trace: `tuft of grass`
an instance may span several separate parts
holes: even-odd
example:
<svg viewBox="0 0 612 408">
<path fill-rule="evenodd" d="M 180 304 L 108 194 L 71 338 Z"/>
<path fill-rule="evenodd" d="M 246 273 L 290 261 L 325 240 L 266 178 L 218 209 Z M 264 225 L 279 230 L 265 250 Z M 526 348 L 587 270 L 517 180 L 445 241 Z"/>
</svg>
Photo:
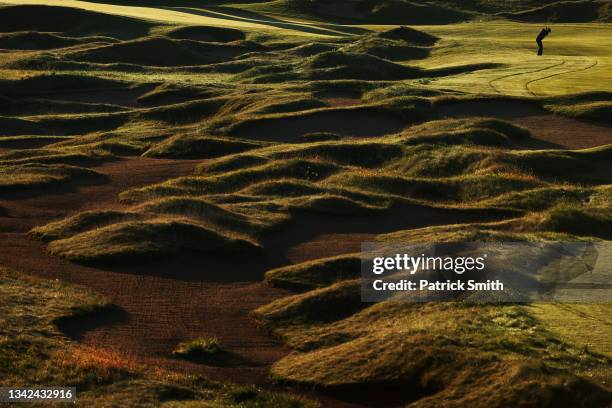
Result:
<svg viewBox="0 0 612 408">
<path fill-rule="evenodd" d="M 238 153 L 257 148 L 262 145 L 258 143 L 225 138 L 218 138 L 190 135 L 177 135 L 153 146 L 143 154 L 144 156 L 160 158 L 182 158 L 186 159 L 207 158 L 213 158 L 220 157 L 234 153 Z"/>
<path fill-rule="evenodd" d="M 220 341 L 214 337 L 204 337 L 180 343 L 173 352 L 174 355 L 188 359 L 201 359 L 213 356 L 221 351 L 222 347 Z"/>
</svg>

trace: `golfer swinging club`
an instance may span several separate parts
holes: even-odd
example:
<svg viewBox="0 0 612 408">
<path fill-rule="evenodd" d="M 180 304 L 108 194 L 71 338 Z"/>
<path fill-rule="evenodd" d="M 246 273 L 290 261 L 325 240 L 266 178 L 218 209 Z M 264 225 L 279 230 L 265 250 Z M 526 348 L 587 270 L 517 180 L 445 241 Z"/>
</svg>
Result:
<svg viewBox="0 0 612 408">
<path fill-rule="evenodd" d="M 538 51 L 537 55 L 539 56 L 543 55 L 543 45 L 542 41 L 552 30 L 548 27 L 546 27 L 541 30 L 536 39 L 536 41 L 538 45 Z"/>
</svg>

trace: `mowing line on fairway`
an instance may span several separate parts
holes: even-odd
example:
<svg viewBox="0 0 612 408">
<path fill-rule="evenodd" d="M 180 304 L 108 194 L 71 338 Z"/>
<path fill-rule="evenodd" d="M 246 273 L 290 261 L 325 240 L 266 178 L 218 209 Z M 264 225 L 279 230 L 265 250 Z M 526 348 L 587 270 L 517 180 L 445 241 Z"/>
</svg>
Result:
<svg viewBox="0 0 612 408">
<path fill-rule="evenodd" d="M 525 84 L 525 89 L 533 96 L 537 96 L 535 92 L 534 92 L 529 89 L 529 85 L 533 83 L 553 77 L 565 74 L 585 71 L 593 68 L 598 65 L 599 60 L 595 59 L 595 62 L 588 66 L 584 68 L 565 71 L 558 73 L 553 74 L 543 77 L 539 78 L 529 81 Z"/>
<path fill-rule="evenodd" d="M 489 84 L 494 91 L 501 94 L 501 91 L 496 88 L 493 84 L 494 82 L 511 77 L 529 74 L 531 73 L 535 73 L 543 71 L 560 66 L 564 65 L 566 62 L 566 60 L 563 60 L 559 63 L 558 63 L 542 68 L 537 69 L 532 71 L 528 71 L 510 74 L 499 77 L 489 81 Z"/>
</svg>

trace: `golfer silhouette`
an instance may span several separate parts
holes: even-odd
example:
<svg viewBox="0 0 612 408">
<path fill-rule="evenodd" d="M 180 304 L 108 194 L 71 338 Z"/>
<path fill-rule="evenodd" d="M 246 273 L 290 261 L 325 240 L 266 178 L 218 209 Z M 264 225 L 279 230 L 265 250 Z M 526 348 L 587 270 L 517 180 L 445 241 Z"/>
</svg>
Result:
<svg viewBox="0 0 612 408">
<path fill-rule="evenodd" d="M 539 56 L 543 55 L 543 45 L 542 40 L 552 31 L 550 28 L 546 27 L 541 30 L 536 39 L 536 41 L 538 45 L 538 51 L 537 55 Z"/>
</svg>

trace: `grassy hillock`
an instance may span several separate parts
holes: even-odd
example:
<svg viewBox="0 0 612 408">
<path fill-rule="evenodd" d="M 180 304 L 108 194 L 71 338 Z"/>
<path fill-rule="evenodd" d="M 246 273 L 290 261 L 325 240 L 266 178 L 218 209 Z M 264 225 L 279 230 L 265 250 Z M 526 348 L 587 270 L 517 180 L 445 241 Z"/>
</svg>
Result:
<svg viewBox="0 0 612 408">
<path fill-rule="evenodd" d="M 178 135 L 153 146 L 144 153 L 145 156 L 163 158 L 182 158 L 186 159 L 193 158 L 213 158 L 235 153 L 239 153 L 260 147 L 260 144 L 248 141 L 192 135 Z"/>
<path fill-rule="evenodd" d="M 273 367 L 272 372 L 279 380 L 351 390 L 383 384 L 397 387 L 405 401 L 415 406 L 449 405 L 458 406 L 467 403 L 474 406 L 532 404 L 551 407 L 569 401 L 579 405 L 587 400 L 589 405 L 601 406 L 611 399 L 608 391 L 585 380 L 571 375 L 563 367 L 595 369 L 598 365 L 609 366 L 609 361 L 604 357 L 566 346 L 541 327 L 536 319 L 517 306 L 491 307 L 445 304 L 416 305 L 396 303 L 382 303 L 357 312 L 348 317 L 332 316 L 334 323 L 323 325 L 309 318 L 313 295 L 323 302 L 330 298 L 326 291 L 341 290 L 338 285 L 300 296 L 293 301 L 303 303 L 303 308 L 294 310 L 290 316 L 282 312 L 288 306 L 280 302 L 258 310 L 257 315 L 278 327 L 280 332 L 298 351 L 280 361 Z"/>
<path fill-rule="evenodd" d="M 546 108 L 556 113 L 566 116 L 586 120 L 605 122 L 610 123 L 610 114 L 612 111 L 611 100 L 611 94 L 607 92 L 601 92 L 597 93 L 592 93 L 573 95 L 559 98 L 555 98 L 549 101 L 544 102 Z"/>
<path fill-rule="evenodd" d="M 278 287 L 288 288 L 296 290 L 303 290 L 314 289 L 327 286 L 337 281 L 347 280 L 356 278 L 360 275 L 361 260 L 357 254 L 352 254 L 312 261 L 271 270 L 267 272 L 265 277 L 266 283 Z"/>
<path fill-rule="evenodd" d="M 178 219 L 159 220 L 149 221 L 120 223 L 52 242 L 49 247 L 50 253 L 64 257 L 76 262 L 87 263 L 114 263 L 139 262 L 143 259 L 151 259 L 162 256 L 172 255 L 182 250 L 186 251 L 211 252 L 218 254 L 240 254 L 244 257 L 257 252 L 257 245 L 245 239 L 230 236 L 191 222 Z"/>
</svg>

